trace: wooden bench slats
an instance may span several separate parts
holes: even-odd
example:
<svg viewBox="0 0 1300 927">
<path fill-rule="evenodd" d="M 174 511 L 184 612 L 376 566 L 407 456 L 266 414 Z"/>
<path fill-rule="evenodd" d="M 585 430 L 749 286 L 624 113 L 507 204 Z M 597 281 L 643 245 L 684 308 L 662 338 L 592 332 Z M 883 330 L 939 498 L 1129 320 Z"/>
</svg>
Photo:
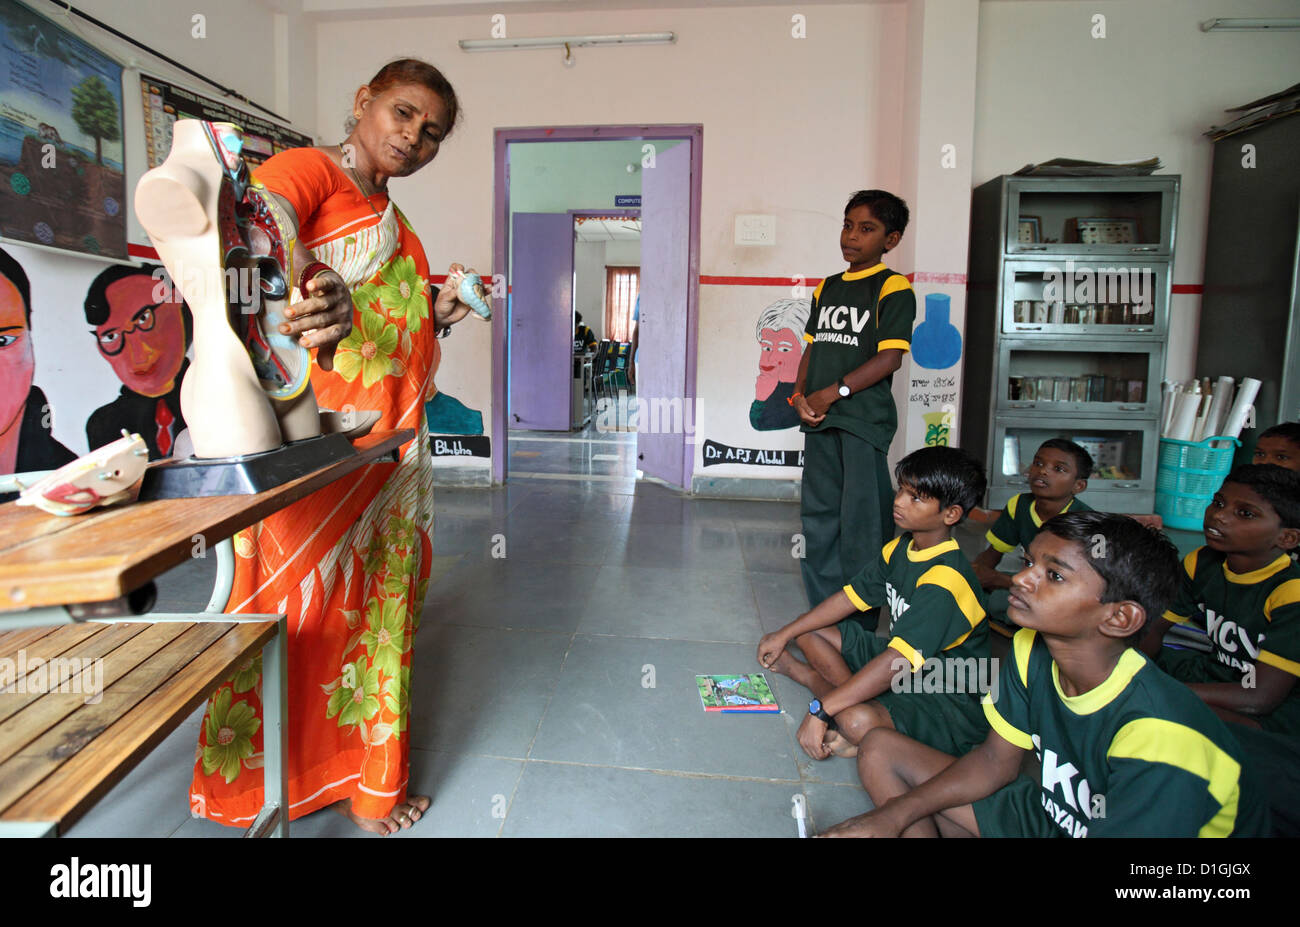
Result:
<svg viewBox="0 0 1300 927">
<path fill-rule="evenodd" d="M 9 648 L 0 643 L 0 657 L 16 658 L 19 650 L 25 651 L 27 663 L 38 657 L 43 661 L 47 661 L 81 642 L 98 634 L 104 625 L 87 624 L 67 625 L 64 630 L 71 633 L 51 635 L 48 628 L 35 629 L 43 632 L 39 638 L 16 647 Z"/>
<path fill-rule="evenodd" d="M 182 630 L 178 636 L 107 687 L 98 704 L 83 704 L 83 696 L 50 694 L 27 710 L 38 709 L 43 702 L 55 700 L 76 700 L 70 712 L 53 726 L 45 725 L 36 737 L 0 765 L 0 808 L 6 809 L 38 782 L 48 776 L 130 711 L 180 669 L 221 638 L 230 628 L 230 623 L 181 624 Z M 116 758 L 96 749 L 97 759 L 111 768 Z M 21 719 L 26 711 L 14 719 Z"/>
<path fill-rule="evenodd" d="M 54 626 L 27 628 L 13 630 L 0 633 L 0 654 L 16 651 L 57 630 Z"/>
<path fill-rule="evenodd" d="M 0 722 L 5 721 L 42 696 L 43 692 L 56 691 L 61 684 L 74 689 L 76 682 L 68 673 L 67 660 L 100 660 L 145 629 L 146 624 L 125 624 L 68 625 L 60 634 L 48 635 L 36 646 L 24 648 L 25 665 L 29 668 L 21 683 L 14 681 L 14 691 L 0 691 Z M 42 671 L 29 669 L 37 655 L 45 661 Z M 6 654 L 0 651 L 0 657 L 8 657 L 18 663 L 16 652 Z M 106 678 L 108 667 L 106 659 L 103 668 Z M 61 646 L 65 640 L 68 646 Z"/>
<path fill-rule="evenodd" d="M 77 752 L 0 815 L 0 819 L 56 821 L 62 834 L 207 699 L 207 689 L 231 675 L 239 665 L 258 653 L 276 634 L 276 621 L 252 621 L 220 626 L 227 629 L 219 641 L 206 647 L 196 658 L 179 667 L 132 709 L 104 730 L 94 742 L 95 749 Z M 0 796 L 0 808 L 8 803 Z"/>
<path fill-rule="evenodd" d="M 85 694 L 49 692 L 22 707 L 0 723 L 0 764 L 19 752 L 48 729 L 85 705 Z M 123 646 L 118 648 L 113 659 L 105 661 L 103 685 L 105 690 L 129 672 L 180 636 L 189 625 L 183 623 L 160 623 L 145 626 Z M 131 627 L 141 627 L 133 622 Z"/>
</svg>

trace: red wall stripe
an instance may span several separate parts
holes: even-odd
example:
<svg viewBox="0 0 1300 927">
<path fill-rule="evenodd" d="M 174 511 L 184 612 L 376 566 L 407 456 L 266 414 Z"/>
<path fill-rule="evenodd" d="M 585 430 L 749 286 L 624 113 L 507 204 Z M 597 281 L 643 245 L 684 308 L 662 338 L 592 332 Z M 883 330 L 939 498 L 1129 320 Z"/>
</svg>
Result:
<svg viewBox="0 0 1300 927">
<path fill-rule="evenodd" d="M 773 277 L 708 275 L 700 274 L 699 285 L 737 286 L 792 287 L 800 284 L 795 277 Z M 919 271 L 905 276 L 913 283 L 936 283 L 962 285 L 968 283 L 966 274 Z M 128 254 L 134 258 L 156 261 L 160 258 L 155 249 L 144 245 L 128 244 Z M 1203 286 L 1199 284 L 1174 284 L 1171 289 L 1173 294 L 1188 295 L 1203 295 Z M 815 288 L 822 278 L 810 276 L 803 280 L 803 286 Z M 430 275 L 429 280 L 434 285 L 440 286 L 447 280 L 445 275 Z"/>
</svg>

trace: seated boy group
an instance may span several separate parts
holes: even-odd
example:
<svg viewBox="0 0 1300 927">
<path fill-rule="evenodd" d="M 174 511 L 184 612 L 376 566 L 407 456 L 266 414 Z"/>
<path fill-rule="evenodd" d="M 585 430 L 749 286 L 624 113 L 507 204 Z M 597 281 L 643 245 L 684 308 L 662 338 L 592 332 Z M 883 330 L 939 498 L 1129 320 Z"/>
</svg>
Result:
<svg viewBox="0 0 1300 927">
<path fill-rule="evenodd" d="M 875 810 L 836 825 L 825 836 L 1260 836 L 1300 834 L 1300 576 L 1289 552 L 1300 546 L 1300 425 L 1284 423 L 1263 433 L 1254 460 L 1230 472 L 1204 515 L 1204 544 L 1182 559 L 1164 534 L 1130 517 L 1092 511 L 1075 497 L 1085 490 L 1093 461 L 1082 447 L 1062 438 L 1044 442 L 1029 469 L 1030 491 L 1011 500 L 986 535 L 991 546 L 972 563 L 960 552 L 951 532 L 982 498 L 986 485 L 981 464 L 959 448 L 926 447 L 901 460 L 892 514 L 901 533 L 840 590 L 758 643 L 759 663 L 806 686 L 815 696 L 798 730 L 799 745 L 812 759 L 852 755 Z M 1002 665 L 990 658 L 990 618 L 1018 628 Z M 1199 629 L 1200 649 L 1178 649 L 1166 632 L 1176 624 Z M 1020 546 L 1023 568 L 1012 576 L 996 571 L 1002 555 Z M 1005 616 L 991 614 L 986 590 L 1005 591 Z M 888 608 L 888 635 L 877 637 L 878 608 Z M 1178 635 L 1179 646 L 1196 646 L 1196 631 Z"/>
</svg>

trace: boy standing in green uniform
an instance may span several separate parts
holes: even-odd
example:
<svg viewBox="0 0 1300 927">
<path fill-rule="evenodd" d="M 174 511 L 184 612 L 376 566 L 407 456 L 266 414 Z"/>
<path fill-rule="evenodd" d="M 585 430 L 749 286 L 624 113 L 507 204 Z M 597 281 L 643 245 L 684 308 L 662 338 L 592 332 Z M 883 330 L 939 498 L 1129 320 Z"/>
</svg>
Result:
<svg viewBox="0 0 1300 927">
<path fill-rule="evenodd" d="M 826 759 L 830 754 L 853 755 L 867 732 L 877 726 L 892 727 L 942 749 L 961 752 L 982 741 L 987 728 L 979 704 L 979 695 L 989 687 L 989 647 L 983 599 L 969 563 L 950 533 L 985 492 L 983 466 L 963 450 L 947 447 L 926 447 L 906 456 L 897 467 L 899 490 L 893 501 L 893 518 L 905 533 L 888 543 L 851 581 L 807 613 L 759 641 L 758 662 L 802 684 L 816 696 L 798 732 L 799 743 L 812 759 Z M 875 636 L 879 607 L 890 609 L 889 639 Z M 790 642 L 796 642 L 808 661 L 807 665 L 785 651 Z M 934 691 L 935 678 L 955 681 L 950 690 Z"/>
<path fill-rule="evenodd" d="M 1175 678 L 1189 684 L 1191 690 L 1224 719 L 1266 781 L 1278 833 L 1300 836 L 1300 685 L 1300 570 L 1285 552 L 1300 543 L 1300 473 L 1272 465 L 1240 465 L 1231 472 L 1207 508 L 1204 520 L 1205 544 L 1184 558 L 1179 596 L 1144 641 L 1143 649 Z M 1211 652 L 1160 648 L 1169 627 L 1190 622 L 1208 635 Z"/>
<path fill-rule="evenodd" d="M 876 809 L 828 830 L 826 836 L 1263 836 L 1268 828 L 1267 808 L 1252 770 L 1243 765 L 1244 752 L 1215 713 L 1132 646 L 1145 629 L 1146 615 L 1158 615 L 1176 593 L 1178 578 L 1177 551 L 1165 537 L 1125 516 L 1076 511 L 1050 519 L 1029 546 L 1024 569 L 1014 577 L 1010 613 L 1020 627 L 1001 672 L 998 698 L 983 702 L 991 729 L 984 743 L 958 759 L 884 728 L 870 733 L 859 756 L 859 773 Z M 1026 750 L 1037 753 L 1041 771 L 1037 780 L 1018 775 Z"/>
<path fill-rule="evenodd" d="M 802 573 L 810 605 L 816 605 L 837 591 L 875 555 L 883 542 L 894 534 L 890 515 L 892 494 L 886 455 L 897 427 L 897 413 L 890 387 L 892 378 L 910 345 L 916 310 L 915 297 L 907 278 L 888 269 L 880 258 L 898 244 L 908 221 L 908 208 L 901 199 L 880 189 L 856 192 L 847 204 L 839 244 L 849 270 L 824 279 L 815 290 L 804 338 L 810 344 L 803 354 L 790 404 L 798 411 L 805 437 L 801 511 L 805 548 Z"/>
</svg>

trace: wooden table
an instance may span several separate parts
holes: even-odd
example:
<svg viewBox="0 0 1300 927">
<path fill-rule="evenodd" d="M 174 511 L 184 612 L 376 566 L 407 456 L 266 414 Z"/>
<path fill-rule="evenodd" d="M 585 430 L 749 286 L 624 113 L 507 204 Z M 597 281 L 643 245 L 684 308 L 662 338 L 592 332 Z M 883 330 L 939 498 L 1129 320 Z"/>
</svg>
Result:
<svg viewBox="0 0 1300 927">
<path fill-rule="evenodd" d="M 414 436 L 413 429 L 372 433 L 354 442 L 359 454 L 257 495 L 160 500 L 94 510 L 86 515 L 61 517 L 11 503 L 0 505 L 0 630 L 18 625 L 16 620 L 6 623 L 5 611 L 101 602 L 126 597 L 162 573 L 193 556 L 198 543 L 207 548 L 368 463 L 383 458 Z"/>
<path fill-rule="evenodd" d="M 158 614 L 78 620 L 78 615 L 127 610 L 133 594 L 158 575 L 194 555 L 200 537 L 206 548 L 368 463 L 391 457 L 415 433 L 410 429 L 371 434 L 354 442 L 358 454 L 261 494 L 143 502 L 72 517 L 58 517 L 10 503 L 0 506 L 0 835 L 54 836 L 67 830 L 242 665 L 262 654 L 262 683 L 265 805 L 247 833 L 287 836 L 287 726 L 285 622 L 284 615 Z"/>
</svg>

